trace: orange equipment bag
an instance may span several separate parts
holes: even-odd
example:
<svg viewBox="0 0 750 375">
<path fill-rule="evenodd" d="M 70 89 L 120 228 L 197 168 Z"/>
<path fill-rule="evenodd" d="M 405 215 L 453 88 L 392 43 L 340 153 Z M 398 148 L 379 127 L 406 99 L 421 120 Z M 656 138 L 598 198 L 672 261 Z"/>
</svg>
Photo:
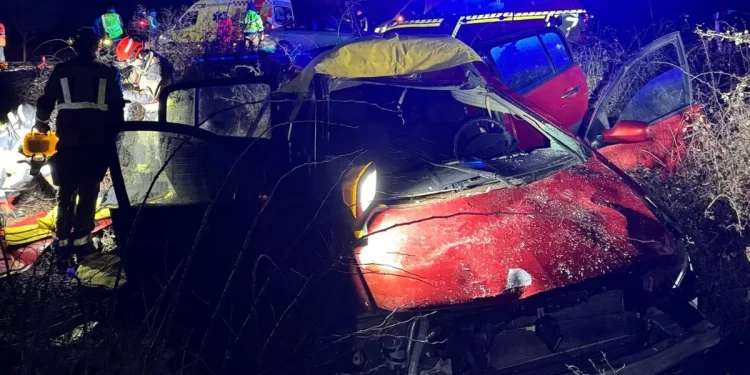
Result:
<svg viewBox="0 0 750 375">
<path fill-rule="evenodd" d="M 58 138 L 54 132 L 40 133 L 33 131 L 25 135 L 23 143 L 23 154 L 28 157 L 42 156 L 46 159 L 55 154 Z"/>
</svg>

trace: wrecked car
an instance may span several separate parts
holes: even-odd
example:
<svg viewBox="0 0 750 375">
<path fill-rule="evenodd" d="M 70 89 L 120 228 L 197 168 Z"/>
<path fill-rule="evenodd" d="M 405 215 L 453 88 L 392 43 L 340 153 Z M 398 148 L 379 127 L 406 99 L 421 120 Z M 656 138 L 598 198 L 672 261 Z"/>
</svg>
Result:
<svg viewBox="0 0 750 375">
<path fill-rule="evenodd" d="M 338 362 L 337 372 L 379 374 L 568 373 L 566 365 L 584 368 L 603 358 L 621 374 L 657 374 L 718 343 L 719 331 L 696 310 L 690 285 L 692 270 L 679 227 L 630 178 L 595 149 L 549 119 L 537 105 L 500 82 L 473 49 L 450 37 L 396 37 L 350 43 L 318 56 L 294 80 L 278 89 L 316 102 L 314 160 L 320 162 L 319 178 L 328 178 L 327 186 L 340 183 L 347 220 L 355 238 L 349 254 L 344 254 L 361 306 L 356 329 L 338 334 L 336 342 L 349 344 L 351 354 Z"/>
<path fill-rule="evenodd" d="M 184 342 L 206 369 L 248 369 L 296 373 L 468 374 L 480 372 L 548 374 L 567 373 L 566 365 L 585 367 L 605 353 L 611 366 L 627 365 L 619 374 L 655 374 L 719 342 L 719 331 L 697 311 L 691 284 L 692 270 L 680 229 L 625 173 L 533 101 L 503 83 L 475 50 L 453 37 L 392 37 L 343 44 L 314 58 L 295 78 L 277 90 L 275 77 L 242 77 L 175 84 L 161 92 L 159 123 L 130 123 L 118 131 L 111 174 L 118 205 L 110 211 L 133 303 L 149 321 L 164 322 L 173 342 Z"/>
<path fill-rule="evenodd" d="M 491 18 L 476 20 L 458 28 L 405 23 L 391 33 L 402 35 L 451 35 L 468 44 L 482 57 L 501 84 L 526 97 L 542 110 L 545 118 L 579 136 L 590 146 L 598 150 L 622 169 L 632 171 L 642 168 L 676 170 L 684 153 L 691 125 L 703 115 L 702 107 L 694 98 L 690 82 L 690 71 L 683 43 L 678 32 L 663 36 L 640 50 L 612 75 L 604 88 L 587 86 L 587 78 L 572 54 L 564 34 L 557 28 L 508 30 L 507 22 L 491 22 Z M 597 102 L 589 107 L 589 91 L 598 90 Z"/>
</svg>

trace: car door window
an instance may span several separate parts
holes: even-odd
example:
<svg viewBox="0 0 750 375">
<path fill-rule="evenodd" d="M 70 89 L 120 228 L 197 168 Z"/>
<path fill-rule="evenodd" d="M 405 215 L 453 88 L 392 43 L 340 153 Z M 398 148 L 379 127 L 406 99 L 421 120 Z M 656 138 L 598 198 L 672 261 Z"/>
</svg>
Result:
<svg viewBox="0 0 750 375">
<path fill-rule="evenodd" d="M 565 43 L 561 38 L 559 34 L 550 32 L 541 35 L 542 43 L 543 41 L 545 47 L 548 52 L 556 71 L 560 71 L 565 69 L 572 65 L 572 59 L 566 47 Z"/>
<path fill-rule="evenodd" d="M 167 121 L 187 125 L 198 126 L 218 135 L 238 137 L 270 138 L 270 110 L 268 104 L 269 96 L 272 90 L 268 84 L 252 84 L 232 85 L 196 88 L 172 91 L 167 98 Z M 196 112 L 196 92 L 198 96 L 198 108 Z"/>
<path fill-rule="evenodd" d="M 213 196 L 209 188 L 209 180 L 213 170 L 210 166 L 212 158 L 208 143 L 204 140 L 186 135 L 154 131 L 127 131 L 119 134 L 116 141 L 119 165 L 130 205 L 135 205 L 143 203 L 152 204 L 190 204 L 210 202 Z M 166 162 L 167 164 L 163 171 L 159 172 Z"/>
<path fill-rule="evenodd" d="M 514 41 L 492 48 L 490 52 L 502 79 L 512 89 L 519 92 L 524 91 L 554 73 L 551 63 L 542 46 L 541 42 L 537 36 L 531 36 L 526 38 Z"/>
<path fill-rule="evenodd" d="M 586 137 L 589 142 L 594 142 L 603 130 L 611 128 L 617 121 L 628 120 L 638 121 L 652 124 L 689 106 L 691 101 L 691 97 L 688 74 L 684 67 L 684 57 L 681 53 L 682 48 L 678 38 L 673 41 L 662 45 L 637 58 L 629 63 L 613 84 L 606 92 L 593 117 L 587 131 Z"/>
<path fill-rule="evenodd" d="M 490 55 L 500 77 L 512 90 L 522 93 L 528 92 L 572 65 L 572 59 L 564 41 L 557 33 L 551 31 L 538 35 L 534 35 L 515 40 L 490 48 Z"/>
</svg>

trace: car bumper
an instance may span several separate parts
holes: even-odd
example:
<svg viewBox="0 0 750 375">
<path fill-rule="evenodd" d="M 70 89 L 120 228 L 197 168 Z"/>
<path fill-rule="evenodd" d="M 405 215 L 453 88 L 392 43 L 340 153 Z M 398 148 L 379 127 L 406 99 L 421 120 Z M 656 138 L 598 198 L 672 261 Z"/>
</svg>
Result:
<svg viewBox="0 0 750 375">
<path fill-rule="evenodd" d="M 689 357 L 717 345 L 720 341 L 720 333 L 719 328 L 704 320 L 690 328 L 684 336 L 648 347 L 634 354 L 621 358 L 617 361 L 619 366 L 614 368 L 624 367 L 616 373 L 620 375 L 656 375 L 677 365 Z"/>
</svg>

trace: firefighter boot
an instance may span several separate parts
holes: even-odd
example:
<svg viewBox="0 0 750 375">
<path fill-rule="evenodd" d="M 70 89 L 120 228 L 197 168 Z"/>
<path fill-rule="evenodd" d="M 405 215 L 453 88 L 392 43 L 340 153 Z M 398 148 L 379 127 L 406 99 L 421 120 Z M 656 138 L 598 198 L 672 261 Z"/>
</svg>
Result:
<svg viewBox="0 0 750 375">
<path fill-rule="evenodd" d="M 50 247 L 53 254 L 53 261 L 58 273 L 64 274 L 75 268 L 75 262 L 72 256 L 73 254 L 73 247 L 67 239 L 55 239 Z"/>
</svg>

